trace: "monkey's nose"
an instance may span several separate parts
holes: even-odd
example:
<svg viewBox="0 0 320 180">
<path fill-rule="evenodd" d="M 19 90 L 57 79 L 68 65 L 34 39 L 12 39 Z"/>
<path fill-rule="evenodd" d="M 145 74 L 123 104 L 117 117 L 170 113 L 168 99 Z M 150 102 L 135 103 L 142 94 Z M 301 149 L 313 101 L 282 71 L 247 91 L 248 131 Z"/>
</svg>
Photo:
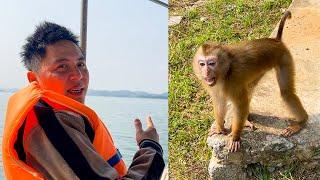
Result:
<svg viewBox="0 0 320 180">
<path fill-rule="evenodd" d="M 210 75 L 210 70 L 206 69 L 205 71 L 205 75 L 208 76 Z"/>
</svg>

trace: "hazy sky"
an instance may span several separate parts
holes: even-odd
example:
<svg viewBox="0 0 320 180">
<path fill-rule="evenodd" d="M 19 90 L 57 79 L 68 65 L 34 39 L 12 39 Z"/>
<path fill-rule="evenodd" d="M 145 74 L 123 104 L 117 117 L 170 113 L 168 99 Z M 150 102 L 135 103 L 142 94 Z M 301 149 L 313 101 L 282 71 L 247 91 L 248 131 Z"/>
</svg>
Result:
<svg viewBox="0 0 320 180">
<path fill-rule="evenodd" d="M 167 80 L 168 66 L 168 10 L 160 5 L 155 4 L 148 0 L 88 0 L 87 64 L 90 72 L 90 89 L 121 90 L 138 90 L 156 93 L 166 92 L 168 88 Z M 34 32 L 35 26 L 44 21 L 50 21 L 65 26 L 79 36 L 80 34 L 80 9 L 81 0 L 33 0 L 29 1 L 23 0 L 0 0 L 0 20 L 1 24 L 0 33 L 0 52 L 1 56 L 0 77 L 0 88 L 20 88 L 27 85 L 26 71 L 22 64 L 19 54 L 27 36 Z M 163 0 L 164 3 L 169 1 Z"/>
</svg>

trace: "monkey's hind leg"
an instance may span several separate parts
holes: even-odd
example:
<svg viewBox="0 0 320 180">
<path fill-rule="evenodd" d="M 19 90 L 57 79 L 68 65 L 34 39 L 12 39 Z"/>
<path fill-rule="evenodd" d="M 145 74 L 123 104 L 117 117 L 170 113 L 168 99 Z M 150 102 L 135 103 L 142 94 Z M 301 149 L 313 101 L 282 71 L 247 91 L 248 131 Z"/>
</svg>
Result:
<svg viewBox="0 0 320 180">
<path fill-rule="evenodd" d="M 247 118 L 247 119 L 244 126 L 249 128 L 251 130 L 249 131 L 254 131 L 256 129 L 253 123 L 248 120 L 250 118 Z M 248 115 L 248 117 L 249 117 L 249 116 Z"/>
<path fill-rule="evenodd" d="M 263 73 L 259 75 L 255 80 L 248 84 L 248 97 L 249 103 L 247 104 L 250 104 L 252 97 L 252 96 L 254 89 L 258 83 L 264 75 L 266 73 Z M 252 117 L 251 119 L 249 113 L 246 122 L 245 120 L 245 124 L 244 126 L 249 128 L 252 132 L 253 131 L 256 129 L 254 125 L 251 121 L 252 121 Z"/>
<path fill-rule="evenodd" d="M 284 65 L 280 65 L 280 66 L 276 68 L 276 72 L 279 86 L 280 87 L 281 95 L 283 99 L 295 117 L 295 122 L 289 125 L 281 134 L 283 136 L 287 137 L 292 135 L 298 132 L 302 129 L 306 122 L 308 118 L 307 112 L 306 112 L 301 103 L 298 97 L 295 93 L 294 80 L 294 68 L 293 63 L 291 57 L 290 58 L 291 62 Z"/>
</svg>

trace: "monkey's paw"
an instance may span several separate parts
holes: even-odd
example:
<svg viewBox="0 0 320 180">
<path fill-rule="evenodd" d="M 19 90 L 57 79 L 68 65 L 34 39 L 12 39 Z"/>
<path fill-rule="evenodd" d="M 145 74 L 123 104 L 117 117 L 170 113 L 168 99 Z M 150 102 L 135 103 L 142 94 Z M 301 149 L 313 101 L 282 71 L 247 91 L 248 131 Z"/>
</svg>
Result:
<svg viewBox="0 0 320 180">
<path fill-rule="evenodd" d="M 301 124 L 291 124 L 293 125 L 289 125 L 286 129 L 282 131 L 281 136 L 288 137 L 294 134 L 299 132 L 303 127 Z"/>
<path fill-rule="evenodd" d="M 253 123 L 249 122 L 251 121 L 246 120 L 245 125 L 243 126 L 248 127 L 249 127 L 250 131 L 254 131 L 256 128 Z"/>
<path fill-rule="evenodd" d="M 208 135 L 209 137 L 213 135 L 218 134 L 226 135 L 227 134 L 227 130 L 224 128 L 220 129 L 214 128 L 216 127 L 211 127 L 209 130 Z"/>
<path fill-rule="evenodd" d="M 229 142 L 229 149 L 228 147 L 229 152 L 237 152 L 240 148 L 240 139 L 235 141 L 236 140 L 232 140 L 232 138 Z"/>
</svg>

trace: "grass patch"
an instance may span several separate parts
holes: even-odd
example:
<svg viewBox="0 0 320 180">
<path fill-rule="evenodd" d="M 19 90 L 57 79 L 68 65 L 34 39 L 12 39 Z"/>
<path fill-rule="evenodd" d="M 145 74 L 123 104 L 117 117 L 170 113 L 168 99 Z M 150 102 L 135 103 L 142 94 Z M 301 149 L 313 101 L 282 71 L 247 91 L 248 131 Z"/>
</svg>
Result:
<svg viewBox="0 0 320 180">
<path fill-rule="evenodd" d="M 252 175 L 259 180 L 271 180 L 271 176 L 266 166 L 264 166 L 259 163 L 255 164 L 251 164 L 253 165 L 249 166 L 250 171 L 254 174 Z"/>
<path fill-rule="evenodd" d="M 210 149 L 206 146 L 207 131 L 214 119 L 209 97 L 196 80 L 192 72 L 191 61 L 193 55 L 198 46 L 208 40 L 223 43 L 230 43 L 264 37 L 268 37 L 276 25 L 282 14 L 282 10 L 287 8 L 290 4 L 292 0 L 222 0 L 206 1 L 197 5 L 196 0 L 170 0 L 170 15 L 179 15 L 184 17 L 179 24 L 169 28 L 169 98 L 169 157 L 170 179 L 208 179 L 207 169 L 210 157 Z"/>
<path fill-rule="evenodd" d="M 314 155 L 315 156 L 320 156 L 320 148 L 319 146 L 316 150 L 315 148 Z"/>
<path fill-rule="evenodd" d="M 280 172 L 281 177 L 280 180 L 292 180 L 294 179 L 293 176 L 294 171 L 297 169 L 298 165 L 299 164 L 296 164 L 292 163 L 284 172 Z"/>
</svg>

